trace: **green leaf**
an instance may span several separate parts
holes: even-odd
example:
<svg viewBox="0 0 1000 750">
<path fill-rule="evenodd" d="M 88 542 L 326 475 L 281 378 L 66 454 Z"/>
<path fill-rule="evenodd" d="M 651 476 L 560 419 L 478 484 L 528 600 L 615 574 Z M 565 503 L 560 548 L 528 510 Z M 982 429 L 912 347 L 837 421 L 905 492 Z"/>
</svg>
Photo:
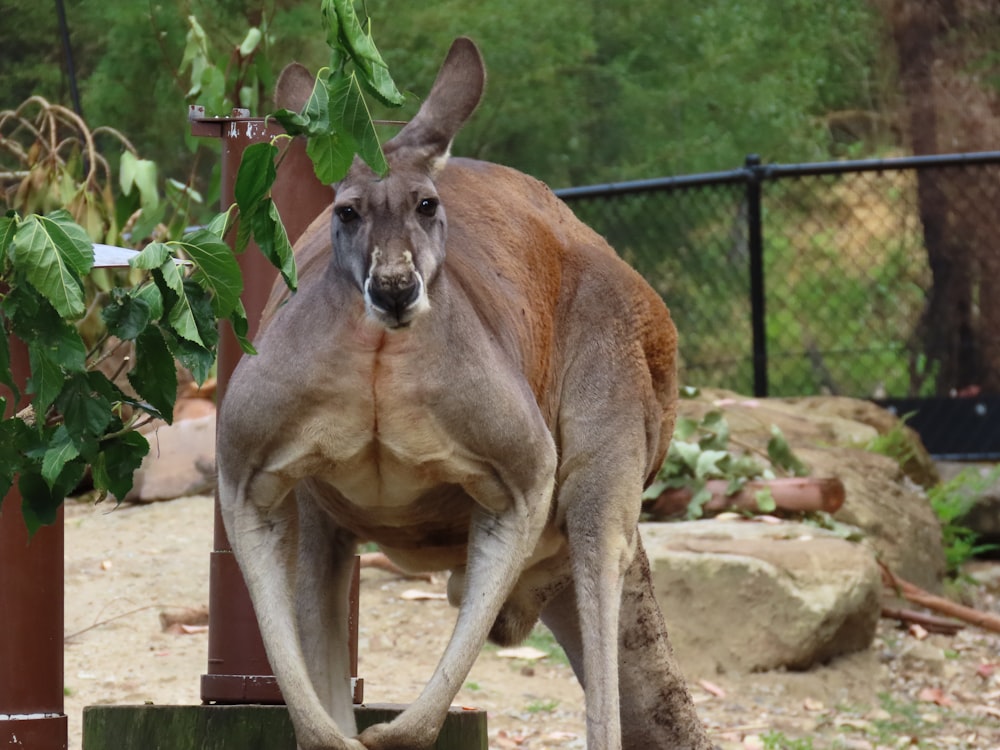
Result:
<svg viewBox="0 0 1000 750">
<path fill-rule="evenodd" d="M 243 285 L 242 274 L 230 248 L 217 236 L 205 230 L 199 230 L 188 235 L 184 239 L 177 243 L 196 267 L 192 279 L 212 294 L 213 309 L 217 318 L 226 318 L 235 310 L 240 301 Z"/>
<path fill-rule="evenodd" d="M 211 294 L 197 283 L 189 278 L 183 281 L 183 290 L 197 327 L 202 346 L 211 352 L 218 343 L 218 321 L 214 312 Z"/>
<path fill-rule="evenodd" d="M 233 213 L 233 204 L 224 212 L 217 213 L 208 223 L 205 227 L 206 231 L 221 238 L 225 236 L 230 227 Z"/>
<path fill-rule="evenodd" d="M 24 337 L 28 342 L 29 350 L 34 349 L 60 367 L 70 372 L 83 372 L 86 368 L 86 347 L 76 327 L 64 320 L 47 303 L 39 306 L 37 315 L 26 329 L 31 333 Z M 19 334 L 23 331 L 24 325 L 18 325 Z"/>
<path fill-rule="evenodd" d="M 676 440 L 672 442 L 669 450 L 677 456 L 683 463 L 693 474 L 698 462 L 701 453 L 701 449 L 698 445 L 684 441 L 678 441 Z"/>
<path fill-rule="evenodd" d="M 66 372 L 83 372 L 86 367 L 86 348 L 76 328 L 61 317 L 51 304 L 28 284 L 14 286 L 3 301 L 3 309 L 15 334 L 23 341 L 27 342 L 30 374 L 25 391 L 34 395 L 33 404 L 37 414 L 44 415 L 61 389 Z M 10 377 L 7 369 L 5 376 Z"/>
<path fill-rule="evenodd" d="M 210 373 L 216 358 L 214 352 L 185 339 L 170 335 L 169 332 L 164 332 L 171 353 L 182 365 L 190 371 L 196 382 L 203 383 Z"/>
<path fill-rule="evenodd" d="M 260 29 L 256 27 L 252 27 L 248 32 L 238 49 L 241 57 L 245 58 L 250 56 L 258 47 L 262 39 L 262 33 Z"/>
<path fill-rule="evenodd" d="M 145 209 L 155 208 L 159 202 L 159 194 L 157 188 L 157 167 L 154 161 L 138 158 L 131 152 L 127 150 L 122 153 L 119 166 L 119 182 L 122 194 L 129 195 L 132 191 L 133 187 L 137 188 L 140 198 L 140 205 Z"/>
<path fill-rule="evenodd" d="M 97 439 L 105 430 L 112 419 L 111 404 L 103 395 L 95 392 L 91 385 L 91 380 L 86 373 L 77 373 L 69 378 L 55 402 L 57 408 L 64 418 L 65 427 L 73 438 L 77 446 L 82 451 L 87 444 Z"/>
<path fill-rule="evenodd" d="M 361 73 L 368 90 L 386 106 L 400 106 L 404 99 L 389 75 L 388 68 L 375 45 L 371 33 L 363 28 L 355 12 L 352 0 L 323 0 L 321 8 L 327 23 L 327 37 L 330 47 L 334 49 L 344 49 Z"/>
<path fill-rule="evenodd" d="M 274 239 L 274 255 L 271 259 L 272 264 L 277 267 L 289 289 L 295 292 L 298 283 L 297 270 L 293 249 L 278 211 L 273 201 L 269 201 L 268 212 L 275 224 Z"/>
<path fill-rule="evenodd" d="M 168 348 L 181 364 L 188 368 L 197 382 L 204 382 L 215 362 L 216 354 L 215 349 L 218 342 L 218 329 L 208 294 L 193 282 L 185 282 L 185 293 L 188 304 L 201 338 L 204 343 L 200 344 L 176 335 L 170 329 L 163 332 Z"/>
<path fill-rule="evenodd" d="M 252 355 L 258 353 L 248 336 L 249 330 L 249 325 L 246 312 L 241 302 L 238 309 L 233 311 L 229 318 L 231 323 L 234 334 L 243 352 Z"/>
<path fill-rule="evenodd" d="M 36 290 L 46 297 L 63 318 L 72 319 L 81 317 L 85 311 L 83 286 L 81 279 L 92 268 L 94 257 L 92 244 L 83 230 L 69 219 L 65 212 L 59 211 L 47 217 L 29 216 L 20 224 L 14 237 L 14 264 Z"/>
<path fill-rule="evenodd" d="M 66 464 L 51 486 L 37 470 L 22 472 L 19 477 L 18 485 L 22 500 L 22 514 L 30 536 L 34 535 L 41 526 L 54 523 L 57 517 L 58 510 L 67 494 L 77 486 L 82 478 L 86 467 L 82 461 L 75 460 Z"/>
<path fill-rule="evenodd" d="M 316 177 L 322 184 L 332 184 L 338 182 L 344 178 L 352 165 L 357 150 L 356 143 L 349 135 L 341 133 L 331 133 L 322 135 L 311 136 L 307 141 L 306 152 L 312 161 Z"/>
<path fill-rule="evenodd" d="M 150 320 L 157 321 L 164 315 L 164 303 L 162 295 L 158 286 L 154 283 L 147 283 L 132 292 L 134 299 L 145 303 L 149 308 Z"/>
<path fill-rule="evenodd" d="M 352 74 L 336 74 L 331 76 L 327 83 L 328 89 L 331 124 L 336 132 L 349 134 L 356 143 L 358 154 L 378 175 L 383 176 L 388 173 L 388 166 L 372 121 L 371 115 L 356 76 Z"/>
<path fill-rule="evenodd" d="M 20 391 L 15 382 L 13 376 L 11 369 L 11 360 L 9 346 L 9 338 L 5 335 L 0 335 L 0 383 L 6 386 L 14 396 L 15 401 L 19 399 L 20 395 Z M 2 316 L 0 318 L 0 329 L 5 329 Z M 0 403 L 4 400 L 0 398 Z"/>
<path fill-rule="evenodd" d="M 191 306 L 191 302 L 185 290 L 184 280 L 176 265 L 170 260 L 165 263 L 154 273 L 173 294 L 173 298 L 166 306 L 167 319 L 172 330 L 180 336 L 189 340 L 199 345 L 204 346 L 194 311 Z"/>
<path fill-rule="evenodd" d="M 695 476 L 701 478 L 717 478 L 724 477 L 726 473 L 725 469 L 723 465 L 729 457 L 728 451 L 710 450 L 705 450 L 698 455 L 695 467 Z"/>
<path fill-rule="evenodd" d="M 111 292 L 111 303 L 102 310 L 101 314 L 110 334 L 124 340 L 133 340 L 152 320 L 150 304 L 144 299 L 136 297 L 134 293 L 116 286 Z"/>
<path fill-rule="evenodd" d="M 292 248 L 276 208 L 272 200 L 268 197 L 251 219 L 253 234 L 262 252 L 274 266 L 278 269 L 289 288 L 293 290 L 297 287 L 297 272 Z"/>
<path fill-rule="evenodd" d="M 124 499 L 133 486 L 134 474 L 149 451 L 149 443 L 142 435 L 134 431 L 129 431 L 101 443 L 101 451 L 96 462 L 92 466 L 95 487 L 102 490 L 107 490 L 119 500 Z"/>
<path fill-rule="evenodd" d="M 33 395 L 32 404 L 40 422 L 44 421 L 44 416 L 62 389 L 65 378 L 64 371 L 49 357 L 46 348 L 28 344 L 28 351 L 31 374 L 26 384 L 27 391 Z"/>
<path fill-rule="evenodd" d="M 312 91 L 301 114 L 309 121 L 309 135 L 329 132 L 331 127 L 329 104 L 329 92 L 325 81 L 330 75 L 329 69 L 321 69 L 320 73 L 316 78 Z"/>
<path fill-rule="evenodd" d="M 151 270 L 160 268 L 166 263 L 173 258 L 170 248 L 167 244 L 160 242 L 151 242 L 137 255 L 132 257 L 129 261 L 129 265 L 133 268 L 144 270 Z"/>
<path fill-rule="evenodd" d="M 41 474 L 51 489 L 56 483 L 67 462 L 80 456 L 80 452 L 65 425 L 59 425 L 56 430 L 43 459 Z"/>
<path fill-rule="evenodd" d="M 206 108 L 207 113 L 222 114 L 226 108 L 226 81 L 224 72 L 214 65 L 207 65 L 203 70 L 199 79 L 199 94 L 198 99 Z"/>
<path fill-rule="evenodd" d="M 159 193 L 157 187 L 157 166 L 155 162 L 145 159 L 137 159 L 135 167 L 135 184 L 139 191 L 141 206 L 145 209 L 155 208 L 159 203 Z"/>
<path fill-rule="evenodd" d="M 704 515 L 704 505 L 708 503 L 712 497 L 712 493 L 705 485 L 704 480 L 699 480 L 691 485 L 692 494 L 692 498 L 689 502 L 687 509 L 686 516 L 689 520 L 700 518 Z"/>
<path fill-rule="evenodd" d="M 771 513 L 776 510 L 777 507 L 776 502 L 770 490 L 766 488 L 754 492 L 754 497 L 759 511 L 763 513 Z"/>
<path fill-rule="evenodd" d="M 0 219 L 0 259 L 6 259 L 11 249 L 14 237 L 18 227 L 18 222 L 15 216 L 2 216 Z"/>
<path fill-rule="evenodd" d="M 144 330 L 135 340 L 136 353 L 134 366 L 128 375 L 128 380 L 140 396 L 147 401 L 168 423 L 172 422 L 173 407 L 176 398 L 177 384 L 176 368 L 168 346 L 159 328 L 152 326 Z"/>
<path fill-rule="evenodd" d="M 308 134 L 310 127 L 310 122 L 308 118 L 299 113 L 284 108 L 280 108 L 270 115 L 280 124 L 287 134 L 292 136 Z"/>
<path fill-rule="evenodd" d="M 131 151 L 125 150 L 120 157 L 119 166 L 119 186 L 123 195 L 129 195 L 135 183 L 135 166 L 138 158 Z"/>
<path fill-rule="evenodd" d="M 771 425 L 771 437 L 767 445 L 768 457 L 775 466 L 797 476 L 806 476 L 810 473 L 808 467 L 798 459 L 792 451 L 781 430 L 775 425 Z"/>
<path fill-rule="evenodd" d="M 241 213 L 241 219 L 245 219 L 256 211 L 259 204 L 268 194 L 276 176 L 276 170 L 274 159 L 278 151 L 277 147 L 268 142 L 252 144 L 245 149 L 237 174 L 234 189 L 236 201 Z"/>
<path fill-rule="evenodd" d="M 705 434 L 699 442 L 703 449 L 727 450 L 730 432 L 728 423 L 721 411 L 712 411 L 705 415 L 701 423 L 701 429 Z"/>
<path fill-rule="evenodd" d="M 30 539 L 42 526 L 54 523 L 57 517 L 58 509 L 64 498 L 56 494 L 48 483 L 37 473 L 22 472 L 18 479 L 18 486 L 22 499 L 22 514 Z"/>
<path fill-rule="evenodd" d="M 15 476 L 23 471 L 26 459 L 24 453 L 25 448 L 32 440 L 36 439 L 37 433 L 30 428 L 19 418 L 11 417 L 0 421 L 0 498 L 5 497 L 13 484 Z M 0 407 L 6 408 L 5 399 L 0 399 Z"/>
<path fill-rule="evenodd" d="M 668 488 L 668 484 L 665 480 L 656 479 L 642 492 L 642 500 L 652 500 L 657 498 Z"/>
<path fill-rule="evenodd" d="M 674 430 L 674 439 L 679 440 L 686 441 L 696 434 L 698 429 L 698 422 L 690 418 L 681 416 L 677 418 Z"/>
<path fill-rule="evenodd" d="M 200 205 L 204 203 L 204 198 L 200 192 L 190 185 L 172 178 L 169 178 L 163 183 L 169 198 L 177 203 L 188 202 Z"/>
</svg>

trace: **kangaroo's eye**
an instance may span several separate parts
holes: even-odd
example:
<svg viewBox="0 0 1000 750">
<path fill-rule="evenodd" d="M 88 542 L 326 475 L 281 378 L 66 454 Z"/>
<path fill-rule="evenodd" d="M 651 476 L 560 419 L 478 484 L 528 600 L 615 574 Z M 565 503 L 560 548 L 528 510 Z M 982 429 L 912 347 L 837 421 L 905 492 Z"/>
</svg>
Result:
<svg viewBox="0 0 1000 750">
<path fill-rule="evenodd" d="M 418 203 L 417 212 L 424 216 L 431 217 L 436 214 L 439 203 L 438 199 L 430 198 L 425 198 Z"/>
<path fill-rule="evenodd" d="M 342 223 L 346 224 L 356 220 L 361 217 L 354 208 L 350 206 L 343 206 L 335 209 L 336 214 Z"/>
</svg>

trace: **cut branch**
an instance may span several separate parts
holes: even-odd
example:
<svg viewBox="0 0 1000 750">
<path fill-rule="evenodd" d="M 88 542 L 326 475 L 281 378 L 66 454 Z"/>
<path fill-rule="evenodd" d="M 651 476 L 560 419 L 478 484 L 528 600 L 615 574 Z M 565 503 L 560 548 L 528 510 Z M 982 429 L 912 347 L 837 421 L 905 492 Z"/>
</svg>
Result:
<svg viewBox="0 0 1000 750">
<path fill-rule="evenodd" d="M 897 620 L 906 624 L 918 624 L 929 632 L 949 635 L 953 635 L 964 628 L 964 625 L 954 620 L 908 609 L 897 609 L 883 606 L 881 614 L 883 618 Z"/>
<path fill-rule="evenodd" d="M 1000 633 L 1000 616 L 974 609 L 933 594 L 893 574 L 883 563 L 879 563 L 883 573 L 883 582 L 911 603 L 919 605 L 938 613 L 945 615 L 992 632 Z"/>
</svg>

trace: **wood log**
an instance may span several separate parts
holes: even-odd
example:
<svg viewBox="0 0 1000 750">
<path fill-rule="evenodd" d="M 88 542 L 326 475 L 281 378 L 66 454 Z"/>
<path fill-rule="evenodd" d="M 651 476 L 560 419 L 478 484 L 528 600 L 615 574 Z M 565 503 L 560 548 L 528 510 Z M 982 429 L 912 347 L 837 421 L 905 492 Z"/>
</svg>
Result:
<svg viewBox="0 0 1000 750">
<path fill-rule="evenodd" d="M 774 500 L 777 513 L 796 513 L 822 511 L 833 513 L 841 508 L 845 499 L 845 490 L 842 482 L 839 478 L 785 477 L 769 480 L 749 480 L 740 491 L 732 495 L 727 495 L 728 480 L 710 480 L 705 484 L 713 496 L 702 508 L 704 515 L 709 516 L 729 510 L 742 510 L 750 512 L 761 512 L 755 495 L 762 490 L 769 490 Z M 689 488 L 678 488 L 665 491 L 644 508 L 656 519 L 679 516 L 685 513 L 693 494 Z"/>
</svg>

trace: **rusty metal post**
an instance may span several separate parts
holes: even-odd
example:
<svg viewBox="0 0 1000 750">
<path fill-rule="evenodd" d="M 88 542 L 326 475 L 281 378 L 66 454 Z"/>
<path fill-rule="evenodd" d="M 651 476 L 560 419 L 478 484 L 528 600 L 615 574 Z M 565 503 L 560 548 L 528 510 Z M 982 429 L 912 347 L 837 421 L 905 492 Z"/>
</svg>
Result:
<svg viewBox="0 0 1000 750">
<path fill-rule="evenodd" d="M 21 513 L 21 497 L 15 486 L 6 496 L 0 509 L 0 659 L 0 748 L 21 747 L 42 750 L 65 750 L 68 741 L 67 718 L 64 713 L 63 652 L 64 606 L 63 602 L 64 568 L 63 514 L 60 508 L 56 523 L 41 528 L 30 540 Z M 10 337 L 12 375 L 22 393 L 29 373 L 27 350 L 22 342 Z M 7 398 L 7 417 L 28 403 L 25 398 L 17 405 L 5 388 L 3 396 Z"/>
<path fill-rule="evenodd" d="M 282 699 L 264 650 L 248 592 L 230 547 L 216 502 L 214 546 L 210 568 L 210 606 L 208 671 L 201 680 L 202 701 L 206 703 L 281 703 Z M 317 181 L 301 140 L 292 141 L 271 193 L 291 241 L 295 241 L 318 214 L 332 202 L 333 190 Z M 276 126 L 266 124 L 261 118 L 251 118 L 243 111 L 236 111 L 233 118 L 220 119 L 192 118 L 192 134 L 220 138 L 222 142 L 222 204 L 224 209 L 233 202 L 236 175 L 244 149 L 251 144 L 266 141 L 282 131 Z M 243 302 L 249 319 L 251 338 L 256 334 L 260 316 L 277 273 L 259 251 L 253 248 L 238 257 L 244 280 Z M 224 398 L 226 385 L 242 354 L 230 329 L 224 326 L 220 338 L 218 372 L 218 399 Z M 352 665 L 357 661 L 355 635 L 352 639 Z M 355 594 L 352 609 L 357 607 Z"/>
</svg>

